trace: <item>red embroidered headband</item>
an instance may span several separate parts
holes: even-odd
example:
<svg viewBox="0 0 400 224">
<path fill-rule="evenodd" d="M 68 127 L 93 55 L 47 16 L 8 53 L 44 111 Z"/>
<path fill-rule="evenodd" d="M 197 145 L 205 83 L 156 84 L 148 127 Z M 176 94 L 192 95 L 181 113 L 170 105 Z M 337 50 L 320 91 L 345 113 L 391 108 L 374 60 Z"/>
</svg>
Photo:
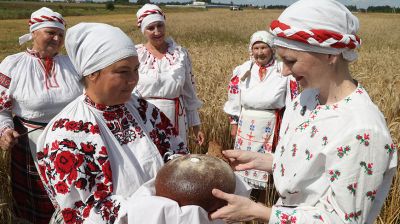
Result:
<svg viewBox="0 0 400 224">
<path fill-rule="evenodd" d="M 270 26 L 270 32 L 278 37 L 289 39 L 307 44 L 314 45 L 322 47 L 328 47 L 340 49 L 346 48 L 351 49 L 359 48 L 361 44 L 361 40 L 358 36 L 350 34 L 341 34 L 334 32 L 326 30 L 318 29 L 305 30 L 297 29 L 281 22 L 277 20 L 273 20 Z"/>
<path fill-rule="evenodd" d="M 64 27 L 66 23 L 65 22 L 63 19 L 56 16 L 49 16 L 41 15 L 43 16 L 31 18 L 29 21 L 29 24 L 30 26 L 35 24 L 40 23 L 47 21 L 54 22 L 58 22 L 64 25 Z"/>
<path fill-rule="evenodd" d="M 162 11 L 155 9 L 151 9 L 153 10 L 147 10 L 142 13 L 138 19 L 137 26 L 140 28 L 142 24 L 143 19 L 147 17 L 149 15 L 156 14 L 161 15 L 164 19 L 165 21 L 165 15 Z"/>
</svg>

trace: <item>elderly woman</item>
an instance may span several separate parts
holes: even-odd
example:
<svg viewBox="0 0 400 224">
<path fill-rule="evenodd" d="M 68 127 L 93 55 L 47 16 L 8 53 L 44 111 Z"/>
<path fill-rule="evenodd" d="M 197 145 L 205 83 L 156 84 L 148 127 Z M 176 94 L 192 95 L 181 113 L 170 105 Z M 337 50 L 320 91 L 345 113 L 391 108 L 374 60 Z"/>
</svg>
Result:
<svg viewBox="0 0 400 224">
<path fill-rule="evenodd" d="M 139 81 L 135 91 L 140 96 L 158 107 L 172 122 L 176 130 L 184 141 L 187 142 L 187 135 L 188 127 L 192 127 L 196 142 L 201 145 L 204 141 L 204 135 L 200 130 L 200 120 L 198 110 L 203 103 L 197 98 L 191 62 L 188 51 L 184 48 L 178 45 L 170 38 L 166 38 L 166 33 L 165 16 L 162 10 L 158 6 L 151 4 L 147 4 L 137 11 L 138 26 L 143 34 L 147 41 L 145 44 L 136 45 L 140 64 L 139 73 Z"/>
<path fill-rule="evenodd" d="M 352 78 L 349 69 L 349 63 L 357 59 L 355 49 L 360 46 L 361 40 L 356 36 L 359 26 L 358 19 L 342 4 L 333 0 L 300 0 L 286 9 L 279 18 L 271 23 L 270 30 L 277 38 L 274 42 L 277 47 L 277 53 L 284 62 L 283 74 L 292 74 L 304 89 L 284 114 L 279 141 L 275 155 L 253 153 L 234 150 L 225 152 L 226 156 L 230 158 L 235 168 L 240 170 L 254 168 L 272 172 L 280 198 L 272 208 L 257 204 L 248 199 L 233 195 L 226 194 L 216 189 L 213 190 L 214 195 L 227 200 L 229 204 L 211 215 L 212 218 L 222 218 L 226 220 L 242 220 L 259 219 L 273 223 L 363 223 L 372 224 L 378 215 L 390 188 L 391 181 L 396 171 L 397 153 L 383 116 L 360 83 Z"/>
<path fill-rule="evenodd" d="M 64 42 L 65 21 L 61 15 L 47 8 L 41 8 L 33 13 L 29 21 L 30 33 L 20 37 L 20 44 L 33 40 L 32 49 L 6 57 L 0 65 L 0 90 L 1 94 L 0 107 L 0 147 L 4 150 L 10 150 L 11 156 L 11 170 L 12 192 L 14 200 L 14 213 L 16 217 L 34 223 L 48 223 L 54 209 L 44 189 L 34 164 L 31 152 L 35 153 L 37 139 L 45 125 L 70 102 L 82 93 L 82 86 L 79 81 L 80 79 L 68 57 L 58 54 Z"/>
<path fill-rule="evenodd" d="M 131 94 L 138 81 L 138 75 L 139 63 L 135 47 L 129 37 L 118 28 L 106 24 L 92 23 L 81 23 L 68 30 L 66 37 L 66 46 L 67 52 L 78 73 L 84 77 L 85 93 L 67 106 L 55 118 L 51 120 L 39 139 L 37 158 L 41 176 L 50 197 L 62 216 L 64 223 L 122 223 L 126 214 L 124 201 L 144 183 L 154 177 L 161 166 L 175 154 L 187 154 L 187 149 L 184 143 L 176 134 L 172 125 L 166 116 L 153 105 Z M 57 213 L 53 220 L 58 220 Z"/>
<path fill-rule="evenodd" d="M 228 100 L 224 106 L 224 111 L 230 115 L 231 129 L 231 135 L 236 138 L 235 142 L 234 149 L 264 153 L 266 152 L 270 153 L 275 151 L 283 109 L 297 94 L 297 84 L 293 77 L 283 76 L 281 72 L 282 70 L 282 63 L 275 60 L 274 51 L 271 47 L 273 39 L 272 35 L 265 31 L 257 31 L 251 36 L 249 45 L 250 59 L 243 64 L 235 68 L 228 89 Z M 243 177 L 246 182 L 256 190 L 251 193 L 261 201 L 264 201 L 268 178 L 268 172 L 257 170 L 238 171 L 238 174 Z"/>
</svg>

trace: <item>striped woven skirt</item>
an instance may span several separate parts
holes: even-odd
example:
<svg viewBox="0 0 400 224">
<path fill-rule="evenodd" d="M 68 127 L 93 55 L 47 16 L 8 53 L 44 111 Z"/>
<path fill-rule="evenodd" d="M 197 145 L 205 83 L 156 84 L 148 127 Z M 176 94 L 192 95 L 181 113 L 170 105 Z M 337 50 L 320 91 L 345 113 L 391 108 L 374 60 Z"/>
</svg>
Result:
<svg viewBox="0 0 400 224">
<path fill-rule="evenodd" d="M 20 119 L 14 116 L 14 122 L 15 130 L 22 136 L 18 138 L 18 143 L 13 148 L 11 152 L 11 170 L 12 194 L 14 201 L 13 207 L 15 216 L 19 219 L 22 219 L 30 222 L 34 224 L 48 224 L 54 211 L 53 205 L 48 197 L 36 168 L 32 155 L 32 151 L 36 152 L 36 141 L 42 130 L 33 131 L 32 133 L 26 134 L 28 131 L 34 129 L 35 125 L 29 126 L 26 124 L 24 125 Z"/>
</svg>

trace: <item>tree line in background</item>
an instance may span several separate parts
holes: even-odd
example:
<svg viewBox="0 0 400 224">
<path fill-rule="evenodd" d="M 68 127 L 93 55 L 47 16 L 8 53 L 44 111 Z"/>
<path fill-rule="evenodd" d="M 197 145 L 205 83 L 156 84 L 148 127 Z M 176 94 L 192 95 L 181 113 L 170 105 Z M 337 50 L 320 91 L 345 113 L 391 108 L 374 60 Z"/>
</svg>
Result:
<svg viewBox="0 0 400 224">
<path fill-rule="evenodd" d="M 370 6 L 367 8 L 357 8 L 357 6 L 353 5 L 348 5 L 346 6 L 350 11 L 355 12 L 370 12 L 391 13 L 400 13 L 400 7 L 392 7 L 387 5 L 381 6 Z M 255 6 L 251 4 L 234 4 L 232 0 L 230 3 L 216 3 L 211 1 L 213 0 L 199 0 L 200 2 L 204 2 L 208 4 L 219 5 L 238 5 L 244 8 L 254 8 L 275 9 L 284 9 L 288 6 L 284 5 L 271 5 Z M 180 2 L 170 1 L 172 2 L 163 3 L 159 3 L 157 4 L 164 5 L 186 5 L 192 3 L 192 1 Z M 150 0 L 137 0 L 136 4 L 141 5 L 142 5 L 153 2 Z M 127 2 L 128 4 L 128 0 L 115 0 L 115 3 L 122 2 Z"/>
<path fill-rule="evenodd" d="M 370 13 L 368 12 L 391 13 L 400 13 L 400 7 L 392 7 L 388 5 L 380 6 L 370 6 L 367 8 L 359 8 L 355 5 L 347 5 L 346 7 L 353 12 L 363 12 Z M 271 5 L 255 6 L 251 4 L 234 4 L 232 0 L 230 3 L 216 3 L 211 0 L 197 0 L 208 4 L 219 5 L 237 5 L 243 8 L 253 8 L 276 9 L 284 9 L 288 6 L 284 5 Z M 112 5 L 115 4 L 130 4 L 143 5 L 147 3 L 151 3 L 154 1 L 148 0 L 138 0 L 134 3 L 129 2 L 129 0 L 115 0 L 109 2 L 107 9 L 113 10 Z M 182 2 L 174 1 L 163 3 L 156 3 L 162 5 L 185 5 L 190 4 L 194 1 L 187 0 L 186 2 Z M 14 1 L 12 2 L 21 1 L 34 2 L 47 1 L 51 0 L 0 0 L 1 1 Z M 65 2 L 74 2 L 78 0 L 65 0 Z M 86 2 L 93 2 L 96 0 L 88 0 Z M 79 1 L 82 2 L 82 0 Z"/>
</svg>

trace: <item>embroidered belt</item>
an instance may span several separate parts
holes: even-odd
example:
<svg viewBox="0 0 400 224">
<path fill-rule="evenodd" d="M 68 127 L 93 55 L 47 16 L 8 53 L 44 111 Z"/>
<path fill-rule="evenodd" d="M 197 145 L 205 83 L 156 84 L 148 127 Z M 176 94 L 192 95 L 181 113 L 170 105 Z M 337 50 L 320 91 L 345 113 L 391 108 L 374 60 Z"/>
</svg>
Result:
<svg viewBox="0 0 400 224">
<path fill-rule="evenodd" d="M 174 101 L 175 107 L 175 127 L 174 127 L 177 134 L 178 136 L 179 134 L 179 116 L 182 116 L 183 114 L 183 106 L 180 102 L 180 101 L 179 97 L 173 98 L 154 97 L 149 97 L 146 99 L 150 99 L 167 100 Z"/>
</svg>

